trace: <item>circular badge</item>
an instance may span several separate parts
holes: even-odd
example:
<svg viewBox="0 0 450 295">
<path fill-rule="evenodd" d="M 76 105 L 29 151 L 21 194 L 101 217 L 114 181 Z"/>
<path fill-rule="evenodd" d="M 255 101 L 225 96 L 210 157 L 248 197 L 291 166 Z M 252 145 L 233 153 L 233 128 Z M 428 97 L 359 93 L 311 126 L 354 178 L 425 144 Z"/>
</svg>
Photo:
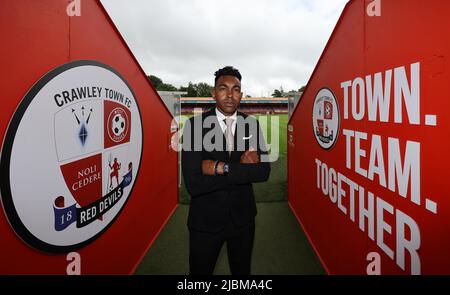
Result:
<svg viewBox="0 0 450 295">
<path fill-rule="evenodd" d="M 124 208 L 131 194 L 139 169 L 142 151 L 142 127 L 140 111 L 132 89 L 119 73 L 109 66 L 95 61 L 82 60 L 64 64 L 48 73 L 33 86 L 20 103 L 11 120 L 4 138 L 0 161 L 0 171 L 2 178 L 0 185 L 3 208 L 11 225 L 20 238 L 34 248 L 47 252 L 68 252 L 83 247 L 98 237 L 110 227 Z"/>
<path fill-rule="evenodd" d="M 339 132 L 339 127 L 340 121 L 338 104 L 335 96 L 330 89 L 326 88 L 320 89 L 315 98 L 313 106 L 312 119 L 312 124 L 314 135 L 318 143 L 322 148 L 327 150 L 333 147 L 336 142 Z"/>
<path fill-rule="evenodd" d="M 129 123 L 129 121 L 128 116 L 124 110 L 120 108 L 116 108 L 109 114 L 107 130 L 108 130 L 108 134 L 109 138 L 115 142 L 119 142 L 123 140 L 123 139 L 127 134 Z"/>
</svg>

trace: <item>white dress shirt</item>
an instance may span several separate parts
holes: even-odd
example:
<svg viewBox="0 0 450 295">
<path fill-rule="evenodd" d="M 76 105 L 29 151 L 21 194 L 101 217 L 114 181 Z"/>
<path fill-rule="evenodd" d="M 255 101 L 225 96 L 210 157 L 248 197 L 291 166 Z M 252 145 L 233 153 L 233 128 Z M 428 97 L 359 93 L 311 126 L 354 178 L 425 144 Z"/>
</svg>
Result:
<svg viewBox="0 0 450 295">
<path fill-rule="evenodd" d="M 232 128 L 232 132 L 233 136 L 235 134 L 236 126 L 237 115 L 237 111 L 235 111 L 233 115 L 229 116 L 226 116 L 216 108 L 215 110 L 217 118 L 221 127 L 222 131 L 225 133 L 226 128 L 226 124 L 225 119 L 227 118 L 231 118 L 233 119 Z"/>
</svg>

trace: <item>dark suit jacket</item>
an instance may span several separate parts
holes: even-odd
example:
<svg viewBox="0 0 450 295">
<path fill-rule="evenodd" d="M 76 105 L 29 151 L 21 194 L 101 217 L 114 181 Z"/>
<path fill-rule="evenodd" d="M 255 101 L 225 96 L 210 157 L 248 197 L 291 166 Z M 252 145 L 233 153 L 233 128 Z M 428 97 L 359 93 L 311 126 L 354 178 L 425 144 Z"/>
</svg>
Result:
<svg viewBox="0 0 450 295">
<path fill-rule="evenodd" d="M 256 207 L 252 183 L 266 181 L 270 173 L 270 165 L 268 161 L 261 161 L 256 164 L 240 164 L 240 156 L 251 147 L 257 150 L 261 158 L 267 157 L 266 145 L 258 121 L 254 118 L 240 112 L 237 113 L 236 129 L 234 136 L 234 149 L 230 157 L 226 149 L 226 140 L 216 116 L 215 107 L 213 109 L 188 120 L 184 126 L 183 135 L 182 168 L 185 185 L 191 196 L 191 201 L 188 219 L 188 227 L 195 230 L 209 232 L 219 232 L 231 219 L 236 226 L 243 226 L 254 220 L 256 213 Z M 231 172 L 227 175 L 210 176 L 202 174 L 202 161 L 208 159 L 230 163 Z M 205 143 L 210 142 L 214 145 L 212 146 Z"/>
</svg>

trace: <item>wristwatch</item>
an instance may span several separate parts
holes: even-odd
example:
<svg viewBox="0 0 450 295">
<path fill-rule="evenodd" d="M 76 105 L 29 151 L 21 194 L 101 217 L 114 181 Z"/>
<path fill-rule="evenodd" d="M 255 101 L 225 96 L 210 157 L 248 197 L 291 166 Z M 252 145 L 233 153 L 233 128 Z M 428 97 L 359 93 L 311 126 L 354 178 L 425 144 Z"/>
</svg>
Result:
<svg viewBox="0 0 450 295">
<path fill-rule="evenodd" d="M 230 172 L 230 167 L 229 163 L 224 163 L 223 168 L 223 174 L 226 175 Z"/>
</svg>

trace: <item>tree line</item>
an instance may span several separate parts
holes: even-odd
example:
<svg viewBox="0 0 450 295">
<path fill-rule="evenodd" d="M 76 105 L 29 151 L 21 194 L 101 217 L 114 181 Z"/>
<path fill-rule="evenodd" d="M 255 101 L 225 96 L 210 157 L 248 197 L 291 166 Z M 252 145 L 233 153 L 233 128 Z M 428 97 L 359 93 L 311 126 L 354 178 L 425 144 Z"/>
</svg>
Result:
<svg viewBox="0 0 450 295">
<path fill-rule="evenodd" d="M 186 97 L 211 97 L 211 91 L 213 87 L 207 83 L 201 82 L 197 84 L 190 82 L 189 81 L 188 86 L 181 86 L 178 88 L 173 85 L 168 83 L 164 83 L 159 77 L 153 75 L 149 75 L 148 78 L 157 91 L 177 91 L 186 92 L 187 94 L 181 96 Z"/>
<path fill-rule="evenodd" d="M 288 97 L 292 95 L 297 95 L 297 92 L 303 92 L 306 86 L 304 86 L 300 87 L 297 91 L 295 90 L 291 90 L 287 92 L 284 91 L 281 85 L 280 88 L 281 89 L 275 89 L 273 93 L 272 94 L 271 93 L 272 97 L 277 98 L 284 97 Z"/>
<path fill-rule="evenodd" d="M 164 83 L 162 79 L 158 77 L 153 75 L 147 76 L 151 83 L 157 91 L 177 91 L 186 92 L 187 94 L 181 96 L 184 97 L 211 97 L 211 92 L 214 87 L 208 84 L 209 83 L 201 82 L 196 84 L 191 82 L 188 83 L 188 86 L 181 86 L 178 88 L 173 85 L 168 83 Z M 292 93 L 297 92 L 293 90 L 285 92 L 281 86 L 280 89 L 275 89 L 271 95 L 273 97 L 288 97 Z M 297 91 L 302 92 L 304 90 L 305 86 L 303 86 Z M 248 94 L 246 97 L 250 97 Z"/>
</svg>

